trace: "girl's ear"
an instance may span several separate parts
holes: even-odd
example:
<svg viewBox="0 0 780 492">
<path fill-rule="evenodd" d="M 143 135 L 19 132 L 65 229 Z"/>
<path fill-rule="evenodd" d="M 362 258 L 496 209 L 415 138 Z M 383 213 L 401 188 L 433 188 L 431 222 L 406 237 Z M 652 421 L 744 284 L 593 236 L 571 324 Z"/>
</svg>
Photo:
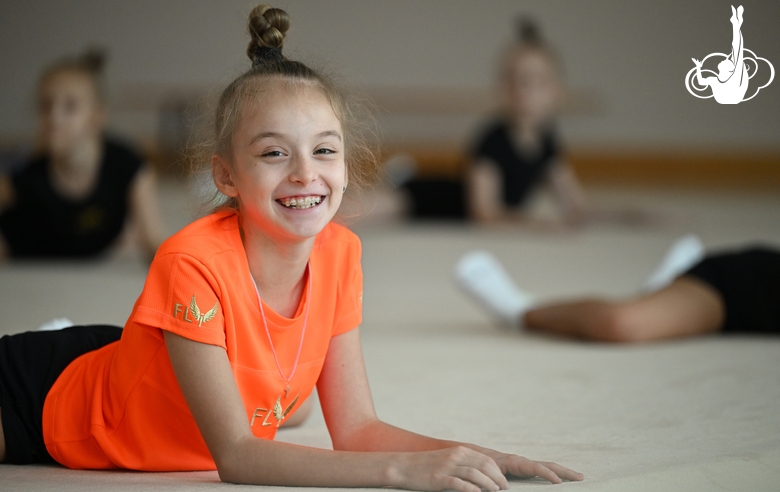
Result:
<svg viewBox="0 0 780 492">
<path fill-rule="evenodd" d="M 214 182 L 218 190 L 223 194 L 234 199 L 238 196 L 238 190 L 232 178 L 230 165 L 225 158 L 217 154 L 212 156 L 212 174 Z"/>
</svg>

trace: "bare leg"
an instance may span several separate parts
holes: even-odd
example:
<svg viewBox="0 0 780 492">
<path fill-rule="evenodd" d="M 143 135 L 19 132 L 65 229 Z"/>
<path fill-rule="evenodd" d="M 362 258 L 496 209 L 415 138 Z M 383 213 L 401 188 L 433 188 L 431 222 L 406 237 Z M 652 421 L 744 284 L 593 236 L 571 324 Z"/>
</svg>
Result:
<svg viewBox="0 0 780 492">
<path fill-rule="evenodd" d="M 313 404 L 310 397 L 305 400 L 294 414 L 288 419 L 284 420 L 281 427 L 286 428 L 297 427 L 304 423 L 308 418 L 311 412 Z"/>
<path fill-rule="evenodd" d="M 2 422 L 2 410 L 0 407 L 0 463 L 4 462 L 6 457 L 6 453 L 5 444 L 4 434 L 1 422 Z"/>
<path fill-rule="evenodd" d="M 720 295 L 708 285 L 692 277 L 680 277 L 669 286 L 657 292 L 630 300 L 614 302 L 595 299 L 569 302 L 550 305 L 529 311 L 524 318 L 525 326 L 531 330 L 545 331 L 590 340 L 616 342 L 635 342 L 679 338 L 715 332 L 721 328 L 725 317 L 725 309 Z"/>
</svg>

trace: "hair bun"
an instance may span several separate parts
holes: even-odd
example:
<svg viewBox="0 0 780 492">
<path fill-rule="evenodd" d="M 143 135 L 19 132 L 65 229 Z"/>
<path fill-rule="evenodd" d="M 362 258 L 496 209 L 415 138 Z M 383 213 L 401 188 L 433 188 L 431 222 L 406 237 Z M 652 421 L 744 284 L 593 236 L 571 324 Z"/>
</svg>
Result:
<svg viewBox="0 0 780 492">
<path fill-rule="evenodd" d="M 285 35 L 290 26 L 289 16 L 284 10 L 272 7 L 266 4 L 261 4 L 253 9 L 249 16 L 248 28 L 251 38 L 247 51 L 248 56 L 254 65 L 267 61 L 276 61 L 282 59 L 281 50 L 283 46 Z"/>
<path fill-rule="evenodd" d="M 88 48 L 80 58 L 79 62 L 84 68 L 96 75 L 102 73 L 107 58 L 106 51 L 100 48 Z"/>
<path fill-rule="evenodd" d="M 517 38 L 519 43 L 523 44 L 538 45 L 542 45 L 542 38 L 538 26 L 534 20 L 527 16 L 521 16 L 517 22 Z"/>
</svg>

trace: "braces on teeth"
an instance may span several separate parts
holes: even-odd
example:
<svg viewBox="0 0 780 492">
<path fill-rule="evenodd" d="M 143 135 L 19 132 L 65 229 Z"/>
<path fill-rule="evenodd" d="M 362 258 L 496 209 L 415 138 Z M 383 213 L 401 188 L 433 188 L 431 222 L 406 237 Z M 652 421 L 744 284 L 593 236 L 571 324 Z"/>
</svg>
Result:
<svg viewBox="0 0 780 492">
<path fill-rule="evenodd" d="M 305 209 L 319 204 L 322 200 L 322 196 L 307 196 L 307 197 L 296 199 L 295 198 L 289 199 L 284 199 L 280 200 L 281 204 L 288 208 L 301 209 Z"/>
</svg>

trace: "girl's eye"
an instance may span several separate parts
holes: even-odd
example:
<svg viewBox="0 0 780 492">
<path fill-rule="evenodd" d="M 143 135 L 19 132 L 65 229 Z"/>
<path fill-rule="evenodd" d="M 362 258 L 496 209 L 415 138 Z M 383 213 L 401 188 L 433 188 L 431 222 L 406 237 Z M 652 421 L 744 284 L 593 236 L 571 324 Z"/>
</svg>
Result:
<svg viewBox="0 0 780 492">
<path fill-rule="evenodd" d="M 273 150 L 262 154 L 262 157 L 278 157 L 283 156 L 283 153 L 282 152 L 277 150 Z"/>
<path fill-rule="evenodd" d="M 320 155 L 326 155 L 335 154 L 336 152 L 335 150 L 327 148 L 319 148 L 321 149 L 317 149 L 314 153 Z"/>
</svg>

